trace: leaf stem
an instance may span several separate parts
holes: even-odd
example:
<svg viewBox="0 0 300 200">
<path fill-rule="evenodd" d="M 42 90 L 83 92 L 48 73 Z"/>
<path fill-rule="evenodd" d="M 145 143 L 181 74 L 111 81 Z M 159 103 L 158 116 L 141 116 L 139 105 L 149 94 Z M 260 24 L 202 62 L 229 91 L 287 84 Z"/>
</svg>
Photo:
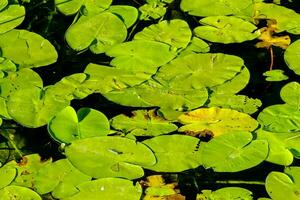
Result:
<svg viewBox="0 0 300 200">
<path fill-rule="evenodd" d="M 269 70 L 271 71 L 273 69 L 274 61 L 274 55 L 272 46 L 271 45 L 269 49 L 270 55 L 270 63 Z"/>
<path fill-rule="evenodd" d="M 266 182 L 260 181 L 250 181 L 234 180 L 226 180 L 222 181 L 218 180 L 220 181 L 216 181 L 213 183 L 220 184 L 239 184 L 254 185 L 263 185 L 264 187 L 265 183 Z M 211 182 L 206 182 L 209 183 Z"/>
</svg>

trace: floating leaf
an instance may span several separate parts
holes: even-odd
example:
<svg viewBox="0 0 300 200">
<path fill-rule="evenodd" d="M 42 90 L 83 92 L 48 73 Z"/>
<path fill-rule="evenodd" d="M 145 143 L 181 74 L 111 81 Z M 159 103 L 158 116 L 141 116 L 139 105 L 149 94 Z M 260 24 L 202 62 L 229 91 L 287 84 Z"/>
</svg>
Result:
<svg viewBox="0 0 300 200">
<path fill-rule="evenodd" d="M 252 40 L 260 36 L 260 31 L 254 31 L 258 28 L 251 23 L 240 18 L 232 16 L 211 16 L 202 19 L 198 22 L 204 26 L 197 26 L 194 30 L 196 36 L 209 41 L 214 42 L 227 44 L 230 43 L 240 43 L 245 41 Z"/>
<path fill-rule="evenodd" d="M 16 27 L 21 24 L 25 17 L 25 9 L 23 6 L 17 5 L 10 5 L 5 9 L 1 11 L 0 12 L 0 34 L 4 33 Z M 1 4 L 0 7 L 1 9 Z"/>
<path fill-rule="evenodd" d="M 228 15 L 243 15 L 252 16 L 254 5 L 252 0 L 245 0 L 241 1 L 237 0 L 197 0 L 196 2 L 193 0 L 182 0 L 180 5 L 181 9 L 185 12 L 187 12 L 191 15 L 199 16 L 203 17 L 204 16 L 209 16 Z"/>
<path fill-rule="evenodd" d="M 250 132 L 229 132 L 213 139 L 206 143 L 201 143 L 200 148 L 202 163 L 205 168 L 212 168 L 216 172 L 236 172 L 248 169 L 256 166 L 265 160 L 268 154 L 268 145 L 267 141 L 263 140 L 251 140 L 254 138 Z"/>
<path fill-rule="evenodd" d="M 267 71 L 262 74 L 265 76 L 266 76 L 266 81 L 280 81 L 287 80 L 289 77 L 285 75 L 283 70 L 275 69 L 276 70 Z"/>
<path fill-rule="evenodd" d="M 10 185 L 12 186 L 8 186 L 0 190 L 0 195 L 1 199 L 6 200 L 13 200 L 11 199 L 18 200 L 42 200 L 42 198 L 35 192 L 25 187 Z"/>
<path fill-rule="evenodd" d="M 300 67 L 299 62 L 300 56 L 299 52 L 300 48 L 300 40 L 297 40 L 291 44 L 286 50 L 284 56 L 285 61 L 289 68 L 294 71 L 297 75 L 300 75 Z"/>
<path fill-rule="evenodd" d="M 185 56 L 189 54 L 198 53 L 206 53 L 210 51 L 210 46 L 206 42 L 201 39 L 196 37 L 192 37 L 191 41 L 190 42 L 187 47 L 180 52 L 178 56 Z"/>
<path fill-rule="evenodd" d="M 156 164 L 152 166 L 145 166 L 145 168 L 155 171 L 160 172 L 180 172 L 185 170 L 192 169 L 197 167 L 201 164 L 201 160 L 200 151 L 198 151 L 200 140 L 194 137 L 182 135 L 164 135 L 156 137 L 146 140 L 142 142 L 150 148 L 151 148 L 155 155 L 157 160 Z"/>
<path fill-rule="evenodd" d="M 213 108 L 202 108 L 185 113 L 178 117 L 178 121 L 185 125 L 179 128 L 179 131 L 184 132 L 208 133 L 214 136 L 219 136 L 227 132 L 238 131 L 252 131 L 257 128 L 258 124 L 257 121 L 248 115 L 234 110 L 223 108 L 211 107 Z"/>
<path fill-rule="evenodd" d="M 160 22 L 157 24 L 152 25 L 145 28 L 140 32 L 136 33 L 134 37 L 135 40 L 148 40 L 160 42 L 167 44 L 169 44 L 175 51 L 178 50 L 186 48 L 190 41 L 192 36 L 192 33 L 190 29 L 188 23 L 183 20 L 177 19 L 173 19 L 175 20 L 167 21 L 165 20 Z"/>
<path fill-rule="evenodd" d="M 300 173 L 300 168 L 298 167 L 291 167 L 285 169 L 285 173 L 277 172 L 274 171 L 269 174 L 266 179 L 266 189 L 268 193 L 273 200 L 280 200 L 284 199 L 295 200 L 299 200 L 300 198 L 300 183 L 299 185 L 300 179 L 299 181 Z"/>
<path fill-rule="evenodd" d="M 246 189 L 238 187 L 224 187 L 226 188 L 222 188 L 215 191 L 207 190 L 201 190 L 202 194 L 198 194 L 197 196 L 197 200 L 201 200 L 214 199 L 219 200 L 219 199 L 237 200 L 239 199 L 244 200 L 253 200 L 252 193 L 252 192 Z"/>
<path fill-rule="evenodd" d="M 71 165 L 67 159 L 61 159 L 44 167 L 40 169 L 36 175 L 34 185 L 35 183 L 35 189 L 40 195 L 45 194 L 51 192 L 53 197 L 59 199 L 71 196 L 78 192 L 76 186 L 84 182 L 90 181 L 92 178 L 84 174 Z"/>
<path fill-rule="evenodd" d="M 81 199 L 90 200 L 95 200 L 95 196 L 99 199 L 114 200 L 120 199 L 125 200 L 139 200 L 142 194 L 142 189 L 140 185 L 138 183 L 134 185 L 131 181 L 125 179 L 115 178 L 100 178 L 102 179 L 95 180 L 88 182 L 82 184 L 78 186 L 79 192 L 73 196 L 71 197 L 61 199 L 64 200 L 83 200 Z"/>
<path fill-rule="evenodd" d="M 10 167 L 5 166 L 0 168 L 0 189 L 1 189 L 9 185 L 10 185 L 10 184 L 15 178 L 17 174 L 17 170 L 15 168 L 11 167 Z"/>
<path fill-rule="evenodd" d="M 300 108 L 300 84 L 297 82 L 290 82 L 283 87 L 280 92 L 281 99 L 287 103 L 288 104 L 293 105 L 299 108 Z"/>
<path fill-rule="evenodd" d="M 120 18 L 113 14 L 109 12 L 103 12 L 97 15 L 87 16 L 81 16 L 78 21 L 70 26 L 66 32 L 65 36 L 67 42 L 72 49 L 79 51 L 83 50 L 89 47 L 92 52 L 97 54 L 106 52 L 110 48 L 114 45 L 123 42 L 126 38 L 127 34 L 127 30 L 125 25 Z"/>
<path fill-rule="evenodd" d="M 15 63 L 19 65 L 19 68 L 28 68 L 45 66 L 56 62 L 58 56 L 56 51 L 54 47 L 50 42 L 39 35 L 35 33 L 24 30 L 17 30 L 15 29 L 0 35 L 0 48 L 2 53 L 1 56 L 9 59 Z"/>
<path fill-rule="evenodd" d="M 147 146 L 143 144 L 127 138 L 117 137 L 111 137 L 105 136 L 103 137 L 99 137 L 89 138 L 78 140 L 73 141 L 70 146 L 67 146 L 65 152 L 67 157 L 74 166 L 86 174 L 91 176 L 95 178 L 110 177 L 121 177 L 131 179 L 135 179 L 143 176 L 144 174 L 143 169 L 138 165 L 144 166 L 154 165 L 156 161 L 155 157 L 152 152 Z"/>
<path fill-rule="evenodd" d="M 120 5 L 112 5 L 114 6 L 110 6 L 108 10 L 109 11 L 116 15 L 122 19 L 127 28 L 129 28 L 137 21 L 138 17 L 139 14 L 137 9 L 136 8 L 132 6 Z"/>
<path fill-rule="evenodd" d="M 168 64 L 161 67 L 153 78 L 162 84 L 175 89 L 199 89 L 203 87 L 210 87 L 218 85 L 223 83 L 227 80 L 229 80 L 235 76 L 241 70 L 244 63 L 242 59 L 236 56 L 223 54 L 220 53 L 216 54 L 212 54 L 209 53 L 205 54 L 192 54 L 182 57 L 175 59 Z"/>
<path fill-rule="evenodd" d="M 136 136 L 157 136 L 162 134 L 166 134 L 177 130 L 177 126 L 174 124 L 165 120 L 164 118 L 160 117 L 155 114 L 155 110 L 145 111 L 147 110 L 138 110 L 133 112 L 132 113 L 132 117 L 127 116 L 123 114 L 117 116 L 111 119 L 111 126 L 116 129 L 126 133 L 130 133 Z"/>
<path fill-rule="evenodd" d="M 48 124 L 48 131 L 51 136 L 56 140 L 60 142 L 66 143 L 70 143 L 74 140 L 85 138 L 100 136 L 105 136 L 109 133 L 110 127 L 108 120 L 104 114 L 96 110 L 88 108 L 80 108 L 76 114 L 75 110 L 71 106 L 67 106 L 53 117 Z"/>
<path fill-rule="evenodd" d="M 273 105 L 266 108 L 258 115 L 258 122 L 262 125 L 264 130 L 272 132 L 300 132 L 300 114 L 299 109 L 292 105 L 285 104 L 283 105 Z"/>
<path fill-rule="evenodd" d="M 137 40 L 139 41 L 132 41 L 123 43 L 115 46 L 105 53 L 109 56 L 116 57 L 111 61 L 111 65 L 116 67 L 120 69 L 123 69 L 131 71 L 140 71 L 147 72 L 152 74 L 156 72 L 158 67 L 163 65 L 167 63 L 175 57 L 176 53 L 170 50 L 170 46 L 159 42 L 151 41 Z"/>
<path fill-rule="evenodd" d="M 8 4 L 8 0 L 0 0 L 0 10 L 1 10 L 7 6 Z"/>
<path fill-rule="evenodd" d="M 153 19 L 155 20 L 160 18 L 164 16 L 167 10 L 163 3 L 152 3 L 148 4 L 148 3 L 139 7 L 139 10 L 141 14 L 140 17 L 141 20 L 149 20 Z"/>
</svg>

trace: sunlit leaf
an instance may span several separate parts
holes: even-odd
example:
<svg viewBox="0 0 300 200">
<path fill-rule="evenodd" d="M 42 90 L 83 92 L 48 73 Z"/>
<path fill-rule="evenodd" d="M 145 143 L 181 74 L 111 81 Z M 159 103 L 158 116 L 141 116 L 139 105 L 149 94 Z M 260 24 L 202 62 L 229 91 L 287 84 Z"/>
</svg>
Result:
<svg viewBox="0 0 300 200">
<path fill-rule="evenodd" d="M 10 185 L 12 186 L 8 186 L 0 190 L 0 195 L 1 199 L 6 200 L 13 200 L 11 199 L 18 200 L 42 200 L 42 198 L 35 192 L 25 187 Z"/>
<path fill-rule="evenodd" d="M 267 71 L 262 74 L 265 76 L 266 76 L 266 81 L 280 81 L 287 80 L 289 77 L 285 75 L 283 70 L 275 69 L 276 70 Z"/>
<path fill-rule="evenodd" d="M 17 174 L 17 170 L 16 169 L 12 167 L 5 166 L 0 168 L 0 189 L 1 189 L 9 185 L 13 181 Z"/>
<path fill-rule="evenodd" d="M 299 52 L 300 48 L 300 40 L 297 40 L 291 44 L 286 50 L 284 56 L 285 61 L 289 68 L 294 71 L 297 75 L 300 75 L 300 67 L 299 62 L 300 56 Z"/>
<path fill-rule="evenodd" d="M 287 103 L 288 104 L 293 105 L 299 108 L 300 106 L 300 84 L 297 82 L 290 82 L 283 87 L 280 92 L 281 99 Z"/>
<path fill-rule="evenodd" d="M 215 191 L 207 190 L 202 190 L 202 194 L 198 194 L 197 196 L 197 200 L 206 200 L 210 199 L 223 200 L 233 200 L 237 199 L 246 200 L 253 200 L 252 193 L 252 192 L 246 189 L 238 187 L 224 187 L 226 188 L 222 188 Z"/>
<path fill-rule="evenodd" d="M 16 27 L 21 24 L 25 17 L 25 9 L 23 6 L 17 5 L 10 5 L 5 9 L 1 11 L 0 12 L 0 34 L 4 33 Z M 0 7 L 1 9 L 1 4 Z"/>
<path fill-rule="evenodd" d="M 113 5 L 109 7 L 108 11 L 109 11 L 116 15 L 122 19 L 127 28 L 129 28 L 134 25 L 135 22 L 137 21 L 138 17 L 139 14 L 137 9 L 136 8 L 132 6 L 120 5 Z"/>
</svg>

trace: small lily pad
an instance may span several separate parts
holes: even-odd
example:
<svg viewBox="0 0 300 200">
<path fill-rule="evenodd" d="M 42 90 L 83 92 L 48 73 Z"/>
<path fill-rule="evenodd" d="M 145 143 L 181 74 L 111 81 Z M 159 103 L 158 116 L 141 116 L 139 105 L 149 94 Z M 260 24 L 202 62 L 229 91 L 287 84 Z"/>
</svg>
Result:
<svg viewBox="0 0 300 200">
<path fill-rule="evenodd" d="M 8 186 L 0 190 L 0 196 L 2 200 L 13 200 L 11 199 L 18 200 L 42 200 L 42 199 L 37 193 L 32 190 L 25 187 L 10 185 L 12 186 Z"/>
<path fill-rule="evenodd" d="M 289 77 L 285 75 L 283 70 L 275 69 L 276 70 L 267 71 L 262 74 L 265 76 L 266 76 L 266 81 L 272 81 L 270 82 L 279 81 L 287 80 Z"/>
<path fill-rule="evenodd" d="M 10 5 L 5 9 L 1 11 L 0 12 L 0 34 L 4 33 L 10 30 L 11 30 L 21 24 L 25 18 L 25 9 L 23 6 L 17 5 Z M 1 4 L 0 6 L 1 8 Z"/>
<path fill-rule="evenodd" d="M 202 194 L 198 194 L 197 196 L 197 200 L 215 199 L 218 200 L 224 199 L 229 200 L 239 200 L 237 199 L 246 200 L 253 200 L 252 193 L 252 192 L 246 189 L 238 187 L 224 187 L 226 188 L 222 188 L 215 191 L 207 190 L 201 190 Z"/>
<path fill-rule="evenodd" d="M 300 75 L 300 66 L 299 62 L 300 56 L 299 52 L 300 50 L 300 40 L 297 40 L 291 44 L 286 50 L 284 56 L 285 61 L 289 68 L 294 71 L 297 75 Z"/>
<path fill-rule="evenodd" d="M 300 84 L 297 82 L 290 82 L 283 87 L 280 92 L 281 99 L 287 103 L 287 104 L 292 105 L 293 105 L 299 108 L 300 106 Z"/>
<path fill-rule="evenodd" d="M 15 178 L 17 174 L 17 170 L 15 168 L 7 166 L 4 166 L 0 168 L 0 189 L 1 189 L 9 185 L 10 185 L 10 184 Z"/>
</svg>

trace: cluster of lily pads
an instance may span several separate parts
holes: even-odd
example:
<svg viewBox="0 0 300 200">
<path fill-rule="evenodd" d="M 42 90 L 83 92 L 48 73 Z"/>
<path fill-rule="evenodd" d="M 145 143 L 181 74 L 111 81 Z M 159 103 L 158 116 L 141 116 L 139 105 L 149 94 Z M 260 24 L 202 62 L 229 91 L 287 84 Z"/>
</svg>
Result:
<svg viewBox="0 0 300 200">
<path fill-rule="evenodd" d="M 142 186 L 137 180 L 145 178 L 144 170 L 160 173 L 176 173 L 200 167 L 218 172 L 231 173 L 243 171 L 258 166 L 264 161 L 285 167 L 284 172 L 273 171 L 266 177 L 265 186 L 270 198 L 276 200 L 300 200 L 300 167 L 293 165 L 294 159 L 300 159 L 300 84 L 296 81 L 289 82 L 279 92 L 284 103 L 263 108 L 256 119 L 251 117 L 262 105 L 262 101 L 240 94 L 250 81 L 250 73 L 242 58 L 224 53 L 210 53 L 210 45 L 217 43 L 227 44 L 258 40 L 257 47 L 270 49 L 273 45 L 285 49 L 284 58 L 288 67 L 299 77 L 300 40 L 291 42 L 290 37 L 280 33 L 300 34 L 300 14 L 275 2 L 267 3 L 260 0 L 183 0 L 179 1 L 181 11 L 197 19 L 198 26 L 192 29 L 188 22 L 179 17 L 169 20 L 163 20 L 167 10 L 178 2 L 170 0 L 147 0 L 137 8 L 133 6 L 113 4 L 112 0 L 55 0 L 55 5 L 60 15 L 75 16 L 64 36 L 69 47 L 78 52 L 86 51 L 107 56 L 111 60 L 108 65 L 88 64 L 84 71 L 66 76 L 55 84 L 45 86 L 41 77 L 33 68 L 43 67 L 55 63 L 59 56 L 55 48 L 47 39 L 36 33 L 17 28 L 25 18 L 26 1 L 0 0 L 0 117 L 2 126 L 13 121 L 25 127 L 32 128 L 47 126 L 51 138 L 60 144 L 62 153 L 66 158 L 54 161 L 41 159 L 37 154 L 25 155 L 20 162 L 9 161 L 0 168 L 0 198 L 5 199 L 41 199 L 41 196 L 49 195 L 53 198 L 67 200 L 87 199 L 138 200 L 144 195 Z M 84 107 L 76 111 L 71 105 L 72 100 L 81 100 L 94 93 L 99 93 L 111 102 L 136 109 L 130 115 L 120 114 L 110 119 L 96 109 Z M 239 187 L 227 187 L 214 191 L 203 189 L 196 199 L 253 199 L 252 191 Z M 162 188 L 152 191 L 150 199 L 167 199 L 174 191 L 166 192 Z M 281 71 L 270 70 L 267 74 L 270 81 L 280 81 L 288 79 Z M 150 25 L 135 33 L 135 28 L 140 21 L 153 21 Z M 259 27 L 259 23 L 268 21 L 266 27 Z M 3 130 L 0 135 L 14 135 Z"/>
</svg>

